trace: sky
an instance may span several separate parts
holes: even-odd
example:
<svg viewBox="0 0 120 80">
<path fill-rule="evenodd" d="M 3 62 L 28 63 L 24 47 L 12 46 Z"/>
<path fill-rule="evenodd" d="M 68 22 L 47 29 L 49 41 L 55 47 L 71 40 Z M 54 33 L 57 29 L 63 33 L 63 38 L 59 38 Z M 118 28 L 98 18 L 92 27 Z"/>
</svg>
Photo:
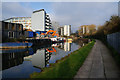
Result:
<svg viewBox="0 0 120 80">
<path fill-rule="evenodd" d="M 109 20 L 112 15 L 118 15 L 118 3 L 116 2 L 2 2 L 2 18 L 3 20 L 11 17 L 31 17 L 33 11 L 41 9 L 45 9 L 48 14 L 49 14 L 52 21 L 54 21 L 59 22 L 59 23 L 61 26 L 66 25 L 71 25 L 72 27 L 72 32 L 74 32 L 82 25 L 87 25 L 94 24 L 98 26 L 98 25 L 102 25 L 107 21 Z"/>
</svg>

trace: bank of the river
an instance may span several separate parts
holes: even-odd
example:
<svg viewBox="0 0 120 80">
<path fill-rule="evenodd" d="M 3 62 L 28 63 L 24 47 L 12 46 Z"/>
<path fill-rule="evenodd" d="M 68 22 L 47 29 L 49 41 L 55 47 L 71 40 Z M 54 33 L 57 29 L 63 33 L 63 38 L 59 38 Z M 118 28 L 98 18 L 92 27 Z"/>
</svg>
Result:
<svg viewBox="0 0 120 80">
<path fill-rule="evenodd" d="M 91 42 L 79 49 L 73 52 L 68 56 L 58 61 L 56 62 L 58 63 L 53 64 L 48 68 L 44 68 L 44 71 L 40 73 L 38 73 L 36 72 L 30 75 L 30 78 L 73 78 L 75 74 L 76 74 L 78 70 L 82 65 L 84 61 L 88 55 L 88 54 L 91 50 L 95 42 L 93 41 Z"/>
</svg>

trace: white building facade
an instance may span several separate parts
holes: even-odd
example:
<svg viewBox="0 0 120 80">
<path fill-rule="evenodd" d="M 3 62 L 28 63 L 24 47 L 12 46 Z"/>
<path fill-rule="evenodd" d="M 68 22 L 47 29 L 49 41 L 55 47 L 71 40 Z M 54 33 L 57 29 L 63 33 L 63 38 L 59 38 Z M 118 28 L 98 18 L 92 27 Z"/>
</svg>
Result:
<svg viewBox="0 0 120 80">
<path fill-rule="evenodd" d="M 64 25 L 64 35 L 66 36 L 70 36 L 71 32 L 71 25 Z"/>
<path fill-rule="evenodd" d="M 15 17 L 11 18 L 4 20 L 4 22 L 17 23 L 22 24 L 23 25 L 23 29 L 31 29 L 31 17 Z"/>
<path fill-rule="evenodd" d="M 32 14 L 32 30 L 35 31 L 37 30 L 42 31 L 47 31 L 51 29 L 52 29 L 50 17 L 49 16 L 44 9 L 42 9 L 40 10 L 34 11 Z"/>
</svg>

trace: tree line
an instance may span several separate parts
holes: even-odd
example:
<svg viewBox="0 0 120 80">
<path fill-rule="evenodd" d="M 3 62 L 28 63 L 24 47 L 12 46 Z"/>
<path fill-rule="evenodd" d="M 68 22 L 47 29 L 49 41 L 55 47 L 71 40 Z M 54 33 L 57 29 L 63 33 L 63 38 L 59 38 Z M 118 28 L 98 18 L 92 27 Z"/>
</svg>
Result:
<svg viewBox="0 0 120 80">
<path fill-rule="evenodd" d="M 105 22 L 104 25 L 98 26 L 98 29 L 95 31 L 97 32 L 95 32 L 91 35 L 87 36 L 89 37 L 102 39 L 100 38 L 106 38 L 106 35 L 111 34 L 117 32 L 119 32 L 120 30 L 120 17 L 118 16 L 112 15 L 114 16 L 111 16 L 110 20 Z"/>
</svg>

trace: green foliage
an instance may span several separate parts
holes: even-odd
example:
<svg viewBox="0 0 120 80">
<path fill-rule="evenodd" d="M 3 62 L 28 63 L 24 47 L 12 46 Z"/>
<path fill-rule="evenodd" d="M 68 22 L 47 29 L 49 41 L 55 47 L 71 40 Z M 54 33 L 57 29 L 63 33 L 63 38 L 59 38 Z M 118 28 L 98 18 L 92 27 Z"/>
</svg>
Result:
<svg viewBox="0 0 120 80">
<path fill-rule="evenodd" d="M 111 16 L 110 20 L 109 21 L 105 21 L 107 22 L 102 26 L 99 27 L 97 31 L 96 35 L 105 35 L 113 33 L 118 32 L 120 31 L 120 17 L 118 16 Z"/>
<path fill-rule="evenodd" d="M 73 78 L 76 74 L 79 69 L 82 65 L 88 55 L 88 54 L 93 46 L 94 45 L 94 41 L 91 42 L 85 46 L 73 52 L 68 56 L 58 61 L 56 62 L 58 63 L 53 64 L 48 68 L 46 68 L 42 71 L 44 72 L 39 73 L 35 72 L 33 74 L 32 73 L 30 77 L 33 78 Z"/>
<path fill-rule="evenodd" d="M 118 16 L 111 16 L 110 20 L 105 22 L 105 24 L 101 26 L 98 27 L 98 30 L 93 34 L 85 37 L 92 38 L 94 38 L 99 39 L 103 41 L 107 40 L 106 39 L 106 35 L 109 34 L 113 33 L 118 32 L 120 31 L 120 17 Z"/>
</svg>

